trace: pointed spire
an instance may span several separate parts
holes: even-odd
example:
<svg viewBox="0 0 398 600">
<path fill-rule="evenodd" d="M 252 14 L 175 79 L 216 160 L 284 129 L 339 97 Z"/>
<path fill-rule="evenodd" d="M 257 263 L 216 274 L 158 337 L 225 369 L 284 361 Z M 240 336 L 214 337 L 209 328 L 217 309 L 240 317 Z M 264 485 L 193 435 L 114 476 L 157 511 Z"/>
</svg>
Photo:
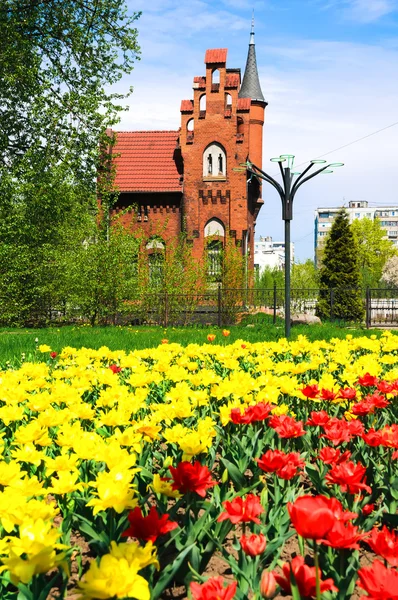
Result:
<svg viewBox="0 0 398 600">
<path fill-rule="evenodd" d="M 254 35 L 254 12 L 253 10 L 249 47 L 246 65 L 242 84 L 238 95 L 241 98 L 250 98 L 258 101 L 265 102 L 260 83 L 258 74 L 256 58 Z"/>
</svg>

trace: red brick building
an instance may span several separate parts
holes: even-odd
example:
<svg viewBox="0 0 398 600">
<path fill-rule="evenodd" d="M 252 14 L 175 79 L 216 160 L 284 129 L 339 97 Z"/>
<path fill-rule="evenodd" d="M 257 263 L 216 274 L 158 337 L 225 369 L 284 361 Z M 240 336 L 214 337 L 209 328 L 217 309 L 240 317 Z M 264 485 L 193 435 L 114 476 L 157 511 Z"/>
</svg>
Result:
<svg viewBox="0 0 398 600">
<path fill-rule="evenodd" d="M 193 79 L 193 99 L 181 101 L 181 128 L 176 131 L 146 131 L 118 132 L 114 149 L 116 169 L 116 185 L 120 193 L 115 209 L 119 210 L 134 205 L 137 211 L 132 216 L 144 230 L 149 239 L 160 231 L 166 245 L 169 238 L 177 236 L 181 231 L 185 231 L 194 256 L 200 258 L 205 250 L 216 253 L 228 235 L 248 258 L 249 266 L 253 267 L 253 249 L 256 218 L 263 202 L 259 183 L 238 166 L 248 159 L 261 168 L 264 115 L 266 104 L 260 86 L 255 55 L 254 32 L 252 28 L 246 66 L 242 83 L 240 69 L 227 67 L 227 49 L 207 49 L 205 56 L 206 73 Z"/>
</svg>

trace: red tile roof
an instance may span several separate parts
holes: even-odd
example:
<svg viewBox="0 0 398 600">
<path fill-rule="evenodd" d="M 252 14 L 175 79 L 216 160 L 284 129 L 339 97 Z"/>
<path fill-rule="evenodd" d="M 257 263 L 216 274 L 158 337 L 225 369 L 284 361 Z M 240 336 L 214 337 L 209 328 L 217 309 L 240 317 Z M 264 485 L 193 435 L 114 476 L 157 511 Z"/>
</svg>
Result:
<svg viewBox="0 0 398 600">
<path fill-rule="evenodd" d="M 180 111 L 183 112 L 192 112 L 194 108 L 192 100 L 182 100 L 181 103 Z"/>
<path fill-rule="evenodd" d="M 180 131 L 133 131 L 131 132 L 116 132 L 116 143 L 113 149 L 113 154 L 120 154 L 115 159 L 116 173 L 115 184 L 121 192 L 180 192 L 182 188 L 180 177 L 174 157 Z"/>
<path fill-rule="evenodd" d="M 224 49 L 208 49 L 206 52 L 205 57 L 205 61 L 203 61 L 207 64 L 218 63 L 226 63 L 228 49 L 222 48 Z"/>
<path fill-rule="evenodd" d="M 251 99 L 249 98 L 238 98 L 237 104 L 237 108 L 238 112 L 240 110 L 244 111 L 246 110 L 250 110 L 251 103 Z"/>
<path fill-rule="evenodd" d="M 226 78 L 225 87 L 233 88 L 238 87 L 238 86 L 240 82 L 240 77 L 238 73 L 227 73 Z"/>
</svg>

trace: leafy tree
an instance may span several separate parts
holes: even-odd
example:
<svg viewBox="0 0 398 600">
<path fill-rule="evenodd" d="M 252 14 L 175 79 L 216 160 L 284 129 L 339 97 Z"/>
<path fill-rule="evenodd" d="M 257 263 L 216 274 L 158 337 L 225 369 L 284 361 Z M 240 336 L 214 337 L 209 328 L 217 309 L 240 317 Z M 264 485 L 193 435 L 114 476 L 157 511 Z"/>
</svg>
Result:
<svg viewBox="0 0 398 600">
<path fill-rule="evenodd" d="M 275 284 L 277 288 L 284 288 L 284 271 L 281 270 L 275 267 L 273 268 L 267 266 L 262 270 L 261 274 L 256 273 L 255 286 L 258 289 L 268 289 L 273 288 Z"/>
<path fill-rule="evenodd" d="M 317 306 L 317 314 L 322 318 L 336 318 L 350 321 L 362 319 L 364 311 L 361 295 L 360 285 L 361 279 L 359 265 L 359 255 L 356 241 L 350 226 L 348 214 L 343 207 L 337 214 L 326 241 L 322 267 L 319 274 L 320 284 L 320 293 Z M 331 288 L 333 291 L 331 300 L 330 293 Z"/>
<path fill-rule="evenodd" d="M 358 256 L 362 279 L 362 283 L 363 287 L 369 286 L 374 288 L 379 287 L 381 280 L 384 267 L 389 258 L 397 255 L 397 251 L 393 243 L 389 240 L 385 238 L 385 230 L 383 230 L 379 219 L 373 219 L 365 218 L 361 220 L 357 219 L 352 222 L 351 227 L 358 249 Z"/>
<path fill-rule="evenodd" d="M 392 287 L 398 287 L 398 255 L 395 255 L 389 258 L 384 266 L 382 276 L 382 280 L 388 285 Z"/>
<path fill-rule="evenodd" d="M 292 289 L 302 290 L 311 289 L 317 288 L 319 284 L 319 274 L 312 259 L 309 259 L 302 263 L 298 262 L 293 264 L 291 274 L 291 285 Z"/>
<path fill-rule="evenodd" d="M 3 45 L 0 60 L 0 167 L 28 169 L 33 158 L 39 154 L 50 164 L 54 165 L 67 161 L 75 175 L 93 184 L 95 175 L 98 141 L 106 128 L 116 122 L 121 107 L 120 102 L 126 95 L 112 93 L 109 88 L 125 74 L 132 71 L 134 62 L 138 57 L 137 30 L 134 25 L 140 13 L 127 14 L 126 0 L 70 0 L 63 2 L 57 0 L 3 0 L 0 7 L 0 35 Z"/>
</svg>

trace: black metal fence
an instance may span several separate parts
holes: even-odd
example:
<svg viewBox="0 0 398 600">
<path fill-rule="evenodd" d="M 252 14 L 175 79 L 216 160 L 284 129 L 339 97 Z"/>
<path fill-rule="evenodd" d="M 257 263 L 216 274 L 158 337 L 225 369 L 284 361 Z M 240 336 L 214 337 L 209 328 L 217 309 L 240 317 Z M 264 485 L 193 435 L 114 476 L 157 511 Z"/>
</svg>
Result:
<svg viewBox="0 0 398 600">
<path fill-rule="evenodd" d="M 33 325 L 42 325 L 70 323 L 128 324 L 159 325 L 163 326 L 208 325 L 226 326 L 246 320 L 254 322 L 257 317 L 275 324 L 278 319 L 284 319 L 285 311 L 285 298 L 284 289 L 275 287 L 263 289 L 225 289 L 220 285 L 204 293 L 190 295 L 174 293 L 149 293 L 123 302 L 123 310 L 110 309 L 91 315 L 83 314 L 83 310 L 77 306 L 70 306 L 65 303 L 61 306 L 54 306 L 50 303 L 34 314 L 34 318 L 25 323 Z M 368 327 L 398 327 L 398 289 L 367 289 L 361 291 L 364 318 L 362 323 Z M 323 290 L 312 288 L 301 289 L 293 288 L 291 292 L 291 315 L 303 314 L 315 315 L 319 298 L 322 297 L 324 306 L 328 307 L 329 319 L 342 321 L 335 310 L 336 299 L 339 295 L 335 289 Z M 2 316 L 0 311 L 0 323 L 8 324 Z"/>
</svg>

